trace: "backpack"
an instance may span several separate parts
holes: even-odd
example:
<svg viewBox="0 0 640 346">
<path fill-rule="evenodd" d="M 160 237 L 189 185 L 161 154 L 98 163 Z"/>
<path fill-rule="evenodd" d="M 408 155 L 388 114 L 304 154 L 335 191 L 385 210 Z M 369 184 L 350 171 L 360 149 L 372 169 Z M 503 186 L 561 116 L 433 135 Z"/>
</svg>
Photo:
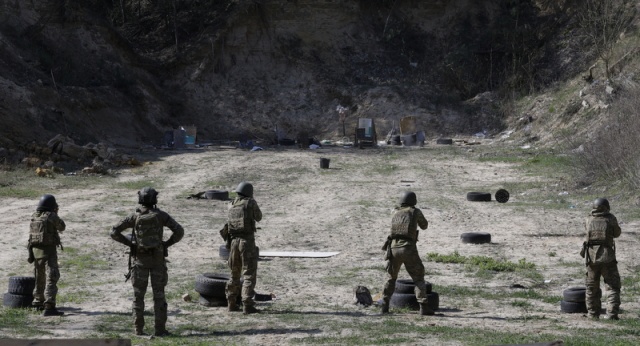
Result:
<svg viewBox="0 0 640 346">
<path fill-rule="evenodd" d="M 588 242 L 592 245 L 609 245 L 612 243 L 612 239 L 610 235 L 608 235 L 609 223 L 609 219 L 605 217 L 600 216 L 598 217 L 594 217 L 588 225 Z"/>
<path fill-rule="evenodd" d="M 250 226 L 250 223 L 248 219 L 247 211 L 248 199 L 232 205 L 228 212 L 228 230 L 230 235 L 241 235 L 246 233 L 246 226 Z"/>
<path fill-rule="evenodd" d="M 156 248 L 162 244 L 162 240 L 163 226 L 160 221 L 157 213 L 150 211 L 148 212 L 139 214 L 135 222 L 134 229 L 136 240 L 138 247 L 147 249 Z"/>
<path fill-rule="evenodd" d="M 38 216 L 33 215 L 30 225 L 30 229 L 29 244 L 32 245 L 40 246 L 57 245 L 56 238 L 55 230 L 51 231 L 48 226 L 48 220 L 50 213 L 46 212 L 41 214 Z"/>
</svg>

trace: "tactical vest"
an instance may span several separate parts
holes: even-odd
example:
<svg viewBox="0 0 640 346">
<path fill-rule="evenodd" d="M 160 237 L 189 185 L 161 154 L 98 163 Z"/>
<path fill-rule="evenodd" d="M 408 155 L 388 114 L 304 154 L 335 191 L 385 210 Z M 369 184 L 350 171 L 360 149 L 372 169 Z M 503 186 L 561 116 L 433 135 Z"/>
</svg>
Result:
<svg viewBox="0 0 640 346">
<path fill-rule="evenodd" d="M 147 249 L 156 248 L 162 244 L 163 228 L 157 213 L 152 211 L 149 211 L 145 213 L 138 214 L 134 227 L 137 244 L 139 248 Z"/>
<path fill-rule="evenodd" d="M 608 232 L 609 228 L 609 218 L 600 216 L 598 216 L 591 219 L 588 225 L 588 231 L 587 240 L 590 245 L 604 245 L 613 246 L 613 236 L 612 232 Z"/>
<path fill-rule="evenodd" d="M 249 233 L 251 225 L 251 221 L 250 216 L 248 212 L 248 205 L 249 199 L 246 199 L 232 205 L 228 212 L 228 226 L 229 234 L 233 236 L 241 236 Z"/>
<path fill-rule="evenodd" d="M 398 210 L 394 215 L 392 221 L 391 230 L 391 234 L 392 238 L 402 238 L 407 239 L 416 240 L 417 236 L 417 223 L 416 219 L 414 215 L 416 209 L 411 207 L 407 207 Z"/>
<path fill-rule="evenodd" d="M 56 230 L 49 226 L 48 219 L 50 215 L 49 212 L 39 213 L 39 216 L 34 215 L 31 220 L 30 227 L 30 232 L 29 241 L 30 245 L 43 246 L 53 245 L 57 245 Z"/>
</svg>

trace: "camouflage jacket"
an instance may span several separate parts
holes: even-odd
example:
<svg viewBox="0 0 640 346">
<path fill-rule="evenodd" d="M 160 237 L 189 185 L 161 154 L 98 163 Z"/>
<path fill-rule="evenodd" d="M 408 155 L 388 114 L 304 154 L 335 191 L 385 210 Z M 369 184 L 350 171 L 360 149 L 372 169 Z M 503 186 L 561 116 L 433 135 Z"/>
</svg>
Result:
<svg viewBox="0 0 640 346">
<path fill-rule="evenodd" d="M 246 208 L 247 216 L 249 223 L 248 228 L 245 223 L 245 235 L 241 236 L 241 238 L 251 239 L 255 239 L 256 226 L 256 222 L 261 221 L 262 217 L 261 211 L 257 203 L 253 198 L 249 197 L 237 196 L 233 201 L 229 207 L 230 210 L 232 206 L 245 202 L 247 200 L 248 200 Z"/>
<path fill-rule="evenodd" d="M 588 247 L 588 254 L 590 261 L 590 263 L 597 264 L 616 262 L 615 247 L 613 239 L 619 237 L 621 233 L 621 229 L 615 216 L 608 212 L 593 210 L 587 218 L 585 223 L 586 235 L 586 240 Z M 594 228 L 594 222 L 598 222 L 598 220 L 603 220 L 606 224 L 605 239 L 604 244 L 589 244 L 589 230 Z"/>
<path fill-rule="evenodd" d="M 65 230 L 66 226 L 63 220 L 58 216 L 56 212 L 41 211 L 37 211 L 32 214 L 32 219 L 37 218 L 46 213 L 49 214 L 47 221 L 47 226 L 49 229 L 49 231 L 55 231 L 58 235 L 59 240 L 59 233 Z M 37 259 L 46 258 L 48 255 L 57 253 L 57 245 L 40 245 L 36 246 L 32 246 L 34 257 Z"/>
<path fill-rule="evenodd" d="M 428 229 L 428 222 L 419 208 L 414 208 L 414 217 L 416 221 L 416 226 L 423 230 Z M 412 245 L 416 244 L 419 232 L 420 231 L 416 230 L 416 242 L 410 240 L 404 239 L 393 239 L 391 243 L 391 248 L 403 247 Z M 402 209 L 407 207 L 403 205 L 403 206 L 396 208 L 394 214 L 400 212 L 401 208 Z"/>
</svg>

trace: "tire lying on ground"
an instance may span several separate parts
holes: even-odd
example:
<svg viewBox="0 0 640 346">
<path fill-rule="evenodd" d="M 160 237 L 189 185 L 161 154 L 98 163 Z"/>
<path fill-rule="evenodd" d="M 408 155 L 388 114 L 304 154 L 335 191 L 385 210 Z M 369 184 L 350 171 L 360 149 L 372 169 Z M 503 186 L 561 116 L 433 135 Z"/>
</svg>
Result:
<svg viewBox="0 0 640 346">
<path fill-rule="evenodd" d="M 439 138 L 437 139 L 436 140 L 436 144 L 450 145 L 453 144 L 453 140 L 450 138 Z"/>
<path fill-rule="evenodd" d="M 25 308 L 30 307 L 33 300 L 33 295 L 21 295 L 9 293 L 5 293 L 3 296 L 3 306 L 11 308 Z"/>
<path fill-rule="evenodd" d="M 494 196 L 495 196 L 495 200 L 500 203 L 506 203 L 509 199 L 510 196 L 508 191 L 504 189 L 500 189 L 498 190 L 497 190 Z"/>
<path fill-rule="evenodd" d="M 577 286 L 575 287 L 570 287 L 564 290 L 563 293 L 563 300 L 567 302 L 575 302 L 579 303 L 581 302 L 585 302 L 586 292 L 586 287 L 582 286 L 583 287 Z"/>
<path fill-rule="evenodd" d="M 226 285 L 229 280 L 229 276 L 225 274 L 213 273 L 205 273 L 196 276 L 195 281 L 195 291 L 202 295 L 209 297 L 216 298 L 226 298 L 225 289 L 226 289 Z"/>
<path fill-rule="evenodd" d="M 216 190 L 207 190 L 205 193 L 205 197 L 210 200 L 220 200 L 225 201 L 229 200 L 229 195 L 228 191 Z"/>
<path fill-rule="evenodd" d="M 408 294 L 409 293 L 414 294 L 415 290 L 415 285 L 412 279 L 397 279 L 396 282 L 394 293 L 404 293 Z M 430 282 L 426 281 L 426 293 L 431 293 L 432 291 L 432 285 Z"/>
<path fill-rule="evenodd" d="M 395 293 L 391 296 L 390 303 L 390 307 L 397 308 L 407 308 L 411 310 L 419 310 L 420 306 L 414 293 Z M 439 309 L 439 294 L 436 292 L 432 292 L 427 294 L 427 303 L 433 311 Z"/>
<path fill-rule="evenodd" d="M 481 192 L 468 192 L 466 197 L 468 201 L 481 202 L 490 202 L 491 200 L 491 193 Z"/>
<path fill-rule="evenodd" d="M 462 233 L 460 236 L 462 243 L 477 244 L 490 243 L 491 241 L 491 235 L 490 233 L 480 232 L 470 232 L 466 233 Z"/>
<path fill-rule="evenodd" d="M 16 295 L 25 295 L 32 296 L 35 286 L 35 277 L 29 276 L 13 276 L 9 278 L 8 293 Z"/>
<path fill-rule="evenodd" d="M 583 302 L 571 302 L 562 300 L 561 303 L 561 311 L 567 313 L 586 313 L 587 311 L 586 304 L 583 300 Z"/>
</svg>

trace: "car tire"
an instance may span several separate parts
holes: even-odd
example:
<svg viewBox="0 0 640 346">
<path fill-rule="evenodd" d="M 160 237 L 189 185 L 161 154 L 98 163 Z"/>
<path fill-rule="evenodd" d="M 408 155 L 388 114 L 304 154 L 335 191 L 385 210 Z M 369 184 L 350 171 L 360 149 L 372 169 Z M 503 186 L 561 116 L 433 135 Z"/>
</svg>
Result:
<svg viewBox="0 0 640 346">
<path fill-rule="evenodd" d="M 225 289 L 226 289 L 226 285 L 229 280 L 229 276 L 225 274 L 213 273 L 204 273 L 196 276 L 195 283 L 195 291 L 205 296 L 209 297 L 222 298 L 226 298 Z"/>
<path fill-rule="evenodd" d="M 586 292 L 586 287 L 569 287 L 563 291 L 563 297 L 564 301 L 569 302 L 574 302 L 578 303 L 585 302 Z"/>
<path fill-rule="evenodd" d="M 8 293 L 16 295 L 25 295 L 32 296 L 35 286 L 35 277 L 29 276 L 13 276 L 9 278 Z"/>
<path fill-rule="evenodd" d="M 500 189 L 498 190 L 497 190 L 494 196 L 495 196 L 495 200 L 500 203 L 506 203 L 509 199 L 510 196 L 508 191 L 504 189 Z"/>
<path fill-rule="evenodd" d="M 419 305 L 416 297 L 414 293 L 394 293 L 390 299 L 390 307 L 395 308 L 407 308 L 411 310 L 419 310 Z"/>
<path fill-rule="evenodd" d="M 587 313 L 586 303 L 584 302 L 570 302 L 562 300 L 561 303 L 561 311 L 567 313 Z"/>
<path fill-rule="evenodd" d="M 491 195 L 490 193 L 482 192 L 468 192 L 466 197 L 468 201 L 479 202 L 490 202 L 491 200 Z"/>
<path fill-rule="evenodd" d="M 408 293 L 414 294 L 415 290 L 415 285 L 412 279 L 397 279 L 396 282 L 394 293 L 401 293 L 410 294 Z M 432 292 L 432 285 L 430 282 L 426 281 L 426 292 L 427 294 Z"/>
<path fill-rule="evenodd" d="M 34 299 L 32 295 L 21 295 L 9 293 L 5 293 L 3 296 L 3 306 L 10 308 L 25 308 L 30 307 Z"/>
<path fill-rule="evenodd" d="M 436 140 L 436 144 L 449 145 L 453 144 L 453 140 L 450 138 L 439 138 L 437 139 Z"/>
<path fill-rule="evenodd" d="M 214 190 L 207 190 L 205 193 L 206 198 L 210 200 L 218 200 L 225 201 L 229 200 L 229 193 L 228 191 Z"/>
<path fill-rule="evenodd" d="M 491 243 L 491 235 L 490 233 L 480 232 L 471 232 L 467 233 L 462 233 L 460 236 L 462 243 L 472 244 L 476 244 Z"/>
</svg>

